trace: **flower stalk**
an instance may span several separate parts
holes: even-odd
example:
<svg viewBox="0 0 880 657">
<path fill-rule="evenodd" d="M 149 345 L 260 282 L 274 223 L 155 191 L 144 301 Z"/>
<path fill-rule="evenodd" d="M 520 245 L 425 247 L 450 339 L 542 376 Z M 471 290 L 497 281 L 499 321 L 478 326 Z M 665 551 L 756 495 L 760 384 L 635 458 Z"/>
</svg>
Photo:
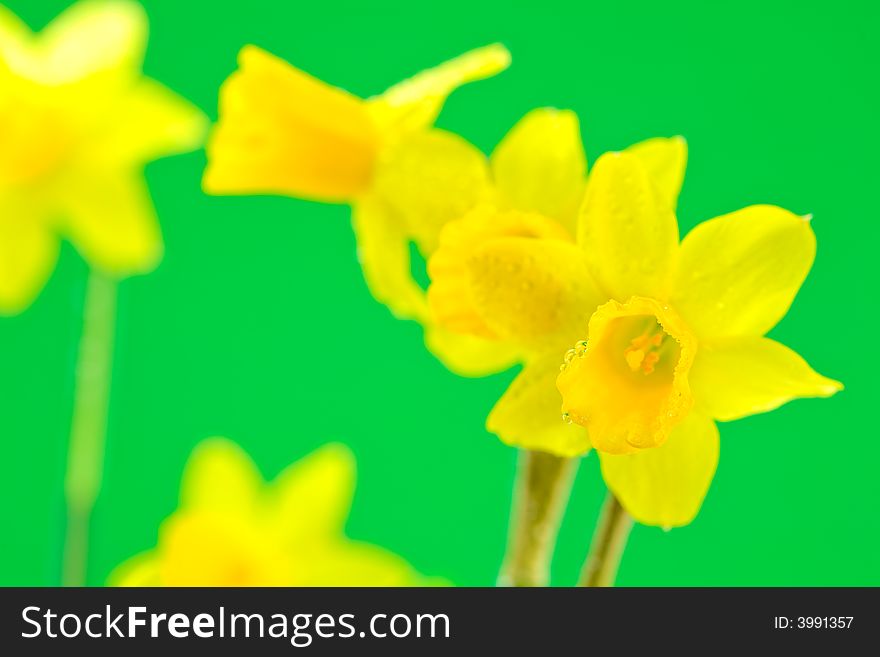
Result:
<svg viewBox="0 0 880 657">
<path fill-rule="evenodd" d="M 67 506 L 67 518 L 62 579 L 65 586 L 82 586 L 86 583 L 90 521 L 92 511 L 99 492 L 103 475 L 106 435 L 115 330 L 117 285 L 115 281 L 93 270 L 88 279 L 83 308 L 83 325 L 75 374 L 75 388 L 65 487 Z"/>
<path fill-rule="evenodd" d="M 564 509 L 568 499 L 578 463 L 577 459 L 563 458 L 537 451 L 521 450 L 511 517 L 511 526 L 506 557 L 499 580 L 500 586 L 530 587 L 547 586 L 549 582 L 550 563 Z"/>
<path fill-rule="evenodd" d="M 600 515 L 589 554 L 581 574 L 579 585 L 586 587 L 608 587 L 613 586 L 621 559 L 634 522 L 613 493 L 609 492 Z"/>
</svg>

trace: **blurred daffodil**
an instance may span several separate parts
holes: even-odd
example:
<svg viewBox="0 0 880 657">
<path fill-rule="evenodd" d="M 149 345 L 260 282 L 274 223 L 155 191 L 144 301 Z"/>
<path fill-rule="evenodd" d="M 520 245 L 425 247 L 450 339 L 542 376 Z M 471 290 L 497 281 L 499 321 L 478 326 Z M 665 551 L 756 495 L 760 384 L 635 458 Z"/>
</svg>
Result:
<svg viewBox="0 0 880 657">
<path fill-rule="evenodd" d="M 492 45 L 472 51 L 396 85 L 380 95 L 364 100 L 324 83 L 254 46 L 244 47 L 239 56 L 239 69 L 224 83 L 220 96 L 219 121 L 208 146 L 208 166 L 203 180 L 206 191 L 217 194 L 282 194 L 319 201 L 350 204 L 364 276 L 374 296 L 400 317 L 425 321 L 427 314 L 424 292 L 412 275 L 409 244 L 414 243 L 425 258 L 434 251 L 441 226 L 472 208 L 490 192 L 484 154 L 460 137 L 432 126 L 448 95 L 463 84 L 498 74 L 509 65 L 510 55 L 502 45 Z M 457 340 L 471 342 L 467 336 Z"/>
<path fill-rule="evenodd" d="M 422 319 L 427 347 L 453 371 L 466 376 L 481 375 L 503 370 L 523 359 L 526 350 L 522 344 L 504 339 L 462 307 L 462 283 L 461 258 L 474 241 L 502 235 L 525 235 L 563 241 L 572 239 L 577 211 L 584 192 L 587 166 L 577 116 L 571 111 L 542 108 L 527 113 L 508 133 L 487 159 L 471 144 L 441 158 L 435 155 L 427 144 L 411 144 L 409 157 L 389 164 L 385 176 L 386 196 L 393 201 L 400 215 L 409 217 L 440 216 L 444 221 L 435 221 L 419 243 L 423 254 L 430 256 L 428 273 L 432 283 L 427 296 L 428 308 Z M 454 172 L 459 181 L 456 186 L 440 185 L 430 175 L 420 180 L 408 175 L 407 160 L 434 161 L 437 169 L 444 168 L 450 172 L 445 178 L 452 181 Z M 480 190 L 478 194 L 463 197 L 455 192 L 457 188 Z M 466 214 L 467 220 L 456 221 Z"/>
<path fill-rule="evenodd" d="M 453 328 L 517 344 L 527 353 L 525 368 L 491 412 L 487 426 L 510 444 L 569 457 L 585 453 L 591 445 L 598 450 L 606 484 L 636 521 L 669 527 L 689 523 L 698 511 L 713 476 L 718 458 L 718 434 L 714 420 L 730 420 L 773 409 L 796 397 L 828 397 L 842 388 L 839 383 L 815 373 L 799 355 L 763 335 L 785 315 L 813 262 L 816 241 L 808 220 L 773 206 L 753 206 L 700 224 L 680 243 L 674 208 L 683 177 L 686 156 L 682 139 L 646 141 L 627 152 L 604 154 L 591 169 L 573 241 L 547 229 L 543 215 L 526 217 L 489 208 L 447 225 L 430 266 L 433 287 L 455 286 L 455 294 L 443 294 L 436 315 Z"/>
<path fill-rule="evenodd" d="M 378 547 L 345 538 L 343 529 L 352 498 L 355 476 L 353 455 L 342 444 L 328 444 L 285 469 L 272 483 L 266 483 L 248 456 L 236 444 L 224 439 L 211 439 L 200 444 L 192 455 L 183 475 L 180 506 L 160 527 L 158 546 L 152 550 L 128 560 L 111 575 L 110 584 L 126 586 L 405 586 L 431 584 L 402 559 Z"/>
<path fill-rule="evenodd" d="M 162 241 L 141 170 L 146 162 L 161 156 L 192 149 L 199 144 L 206 126 L 204 117 L 188 103 L 140 73 L 147 33 L 146 15 L 138 4 L 121 0 L 103 1 L 79 1 L 36 36 L 12 13 L 0 5 L 0 313 L 15 313 L 26 307 L 38 293 L 55 265 L 60 237 L 69 239 L 92 266 L 114 277 L 149 271 L 157 264 L 162 252 Z"/>
</svg>

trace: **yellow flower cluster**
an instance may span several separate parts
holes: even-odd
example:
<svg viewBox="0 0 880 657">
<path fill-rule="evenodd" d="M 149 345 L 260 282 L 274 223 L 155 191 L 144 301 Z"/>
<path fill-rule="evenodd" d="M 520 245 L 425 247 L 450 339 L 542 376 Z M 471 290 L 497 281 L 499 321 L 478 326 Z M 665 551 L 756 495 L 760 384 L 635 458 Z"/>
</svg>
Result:
<svg viewBox="0 0 880 657">
<path fill-rule="evenodd" d="M 842 386 L 814 372 L 796 353 L 763 335 L 784 316 L 814 259 L 815 239 L 807 219 L 773 206 L 753 206 L 700 224 L 680 244 L 674 208 L 685 170 L 685 145 L 682 139 L 655 139 L 620 153 L 606 153 L 592 166 L 572 233 L 545 215 L 526 215 L 495 207 L 482 207 L 448 225 L 441 236 L 441 247 L 430 261 L 432 309 L 441 321 L 522 349 L 525 368 L 488 416 L 488 428 L 510 444 L 566 456 L 582 455 L 592 446 L 598 451 L 605 481 L 633 517 L 646 524 L 669 526 L 687 524 L 696 515 L 714 474 L 718 456 L 718 433 L 712 419 L 730 420 L 775 408 L 796 397 L 831 396 Z"/>
<path fill-rule="evenodd" d="M 794 398 L 831 396 L 841 385 L 814 372 L 794 351 L 764 336 L 787 312 L 814 259 L 815 241 L 808 219 L 774 206 L 752 206 L 703 223 L 680 242 L 675 207 L 684 176 L 688 148 L 682 138 L 655 138 L 598 158 L 589 173 L 575 114 L 542 108 L 525 115 L 488 158 L 460 137 L 429 127 L 447 93 L 461 82 L 498 72 L 508 59 L 497 46 L 475 51 L 404 83 L 377 99 L 362 102 L 254 48 L 242 51 L 241 68 L 226 83 L 221 97 L 220 120 L 211 143 L 205 188 L 212 193 L 271 192 L 351 204 L 365 276 L 376 297 L 400 316 L 418 319 L 425 326 L 427 346 L 457 373 L 475 375 L 499 371 L 519 361 L 525 367 L 489 415 L 487 427 L 508 444 L 567 457 L 583 455 L 592 447 L 599 453 L 606 482 L 632 516 L 643 523 L 668 526 L 687 524 L 696 515 L 715 472 L 719 451 L 716 423 L 770 410 Z M 382 128 L 397 123 L 377 118 L 397 94 L 414 100 L 436 87 L 430 112 L 421 112 L 417 130 L 406 134 Z M 424 296 L 411 277 L 408 246 L 412 241 L 427 260 L 431 286 Z"/>
<path fill-rule="evenodd" d="M 247 46 L 220 94 L 220 119 L 208 143 L 204 190 L 216 194 L 274 193 L 351 206 L 361 265 L 372 294 L 398 316 L 422 323 L 428 348 L 454 372 L 475 377 L 521 365 L 522 370 L 488 415 L 487 427 L 509 445 L 570 459 L 596 449 L 606 484 L 630 515 L 642 523 L 667 527 L 687 524 L 696 516 L 716 470 L 720 446 L 716 423 L 768 411 L 796 398 L 832 396 L 843 385 L 816 372 L 793 350 L 765 336 L 786 314 L 812 265 L 817 244 L 808 218 L 771 205 L 753 205 L 704 222 L 680 240 L 676 209 L 688 159 L 683 138 L 653 138 L 599 157 L 589 169 L 576 114 L 546 107 L 527 113 L 487 156 L 464 138 L 433 126 L 448 96 L 460 86 L 501 73 L 511 62 L 506 48 L 496 44 L 473 50 L 364 100 L 322 82 L 257 47 Z M 93 268 L 114 278 L 152 271 L 164 247 L 141 169 L 152 159 L 197 148 L 207 124 L 199 110 L 140 73 L 148 29 L 141 6 L 125 0 L 79 2 L 38 35 L 0 6 L 0 314 L 20 312 L 35 298 L 54 267 L 61 238 L 70 240 Z M 401 559 L 379 548 L 347 539 L 342 530 L 353 492 L 353 458 L 341 445 L 323 447 L 266 484 L 244 452 L 228 441 L 216 439 L 198 446 L 183 477 L 180 508 L 161 526 L 157 547 L 121 566 L 113 580 L 128 585 L 407 585 L 428 583 Z M 411 245 L 427 260 L 430 286 L 424 291 L 412 274 Z"/>
</svg>

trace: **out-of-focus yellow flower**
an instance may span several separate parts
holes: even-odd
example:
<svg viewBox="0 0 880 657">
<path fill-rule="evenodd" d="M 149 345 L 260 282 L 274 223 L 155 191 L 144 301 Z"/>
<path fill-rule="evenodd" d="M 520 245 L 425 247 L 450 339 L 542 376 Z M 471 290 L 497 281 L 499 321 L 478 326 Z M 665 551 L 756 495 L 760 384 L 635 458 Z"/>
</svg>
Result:
<svg viewBox="0 0 880 657">
<path fill-rule="evenodd" d="M 161 526 L 157 548 L 124 562 L 110 577 L 111 584 L 126 586 L 406 586 L 436 583 L 421 577 L 401 558 L 378 547 L 347 539 L 342 532 L 354 491 L 355 471 L 353 455 L 341 444 L 328 444 L 284 470 L 273 482 L 267 484 L 246 454 L 235 444 L 222 438 L 201 442 L 192 455 L 183 476 L 180 506 Z"/>
<path fill-rule="evenodd" d="M 442 252 L 429 260 L 429 276 L 433 282 L 428 293 L 428 310 L 423 320 L 427 347 L 452 370 L 463 375 L 481 375 L 505 369 L 524 358 L 524 349 L 515 341 L 502 339 L 463 307 L 461 258 L 474 241 L 500 235 L 529 235 L 563 241 L 572 239 L 577 209 L 583 194 L 586 176 L 586 158 L 582 144 L 578 119 L 573 112 L 541 107 L 526 114 L 508 133 L 488 158 L 476 155 L 475 147 L 460 152 L 458 162 L 452 157 L 440 161 L 460 178 L 459 188 L 484 190 L 480 195 L 462 198 L 454 188 L 434 184 L 431 177 L 418 180 L 408 177 L 406 160 L 389 163 L 384 180 L 387 196 L 392 199 L 402 216 L 442 216 L 445 220 L 432 223 L 430 234 L 422 240 L 422 252 L 431 257 L 442 244 Z M 430 149 L 413 145 L 409 159 L 431 160 L 433 156 Z M 443 233 L 444 227 L 467 214 L 468 218 Z"/>
<path fill-rule="evenodd" d="M 794 398 L 831 396 L 841 385 L 816 373 L 796 353 L 763 335 L 784 316 L 813 261 L 816 241 L 808 220 L 773 206 L 753 206 L 700 224 L 680 244 L 674 206 L 684 173 L 685 159 L 682 140 L 651 140 L 623 153 L 606 153 L 592 168 L 580 212 L 575 242 L 548 234 L 541 217 L 524 218 L 494 211 L 450 223 L 430 264 L 434 288 L 455 282 L 457 293 L 443 296 L 451 304 L 437 315 L 451 327 L 521 345 L 527 354 L 525 368 L 491 412 L 487 426 L 510 444 L 567 456 L 582 454 L 592 445 L 598 450 L 606 483 L 633 517 L 644 523 L 671 526 L 686 524 L 696 515 L 716 469 L 719 437 L 713 419 L 730 420 L 773 409 Z"/>
<path fill-rule="evenodd" d="M 239 55 L 239 69 L 224 84 L 220 92 L 219 122 L 208 144 L 208 165 L 204 179 L 204 190 L 217 194 L 282 194 L 319 201 L 351 204 L 363 274 L 374 296 L 400 317 L 425 321 L 427 314 L 424 293 L 411 273 L 410 244 L 414 243 L 426 258 L 435 248 L 441 226 L 465 212 L 489 194 L 484 154 L 460 137 L 432 126 L 448 95 L 463 84 L 497 74 L 509 65 L 510 55 L 502 45 L 491 45 L 465 54 L 392 87 L 383 94 L 364 100 L 324 83 L 254 46 L 246 46 Z"/>
<path fill-rule="evenodd" d="M 162 255 L 162 241 L 141 170 L 148 160 L 197 147 L 206 128 L 206 119 L 186 102 L 140 73 L 147 32 L 147 18 L 138 3 L 121 1 L 79 1 L 36 36 L 13 13 L 0 6 L 0 313 L 18 313 L 34 299 L 55 265 L 60 237 L 69 239 L 92 266 L 116 277 L 152 270 Z"/>
</svg>

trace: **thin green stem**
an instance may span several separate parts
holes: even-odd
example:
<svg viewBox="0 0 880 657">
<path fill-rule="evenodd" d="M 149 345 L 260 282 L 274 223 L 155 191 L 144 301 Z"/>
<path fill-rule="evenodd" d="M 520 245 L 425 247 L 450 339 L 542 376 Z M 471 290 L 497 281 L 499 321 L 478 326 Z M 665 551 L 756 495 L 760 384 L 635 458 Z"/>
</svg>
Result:
<svg viewBox="0 0 880 657">
<path fill-rule="evenodd" d="M 621 559 L 634 521 L 623 508 L 613 493 L 609 492 L 600 515 L 589 554 L 581 574 L 579 585 L 586 587 L 608 587 L 613 586 Z"/>
<path fill-rule="evenodd" d="M 74 400 L 65 484 L 67 507 L 67 518 L 62 579 L 65 586 L 82 586 L 86 583 L 91 513 L 100 489 L 103 474 L 104 458 L 116 316 L 116 282 L 92 271 L 88 280 L 83 309 L 83 325 L 75 374 Z"/>
<path fill-rule="evenodd" d="M 503 586 L 529 587 L 546 586 L 549 582 L 550 563 L 564 509 L 567 503 L 578 460 L 562 458 L 541 452 L 522 450 L 520 456 L 507 551 L 499 582 Z"/>
</svg>

